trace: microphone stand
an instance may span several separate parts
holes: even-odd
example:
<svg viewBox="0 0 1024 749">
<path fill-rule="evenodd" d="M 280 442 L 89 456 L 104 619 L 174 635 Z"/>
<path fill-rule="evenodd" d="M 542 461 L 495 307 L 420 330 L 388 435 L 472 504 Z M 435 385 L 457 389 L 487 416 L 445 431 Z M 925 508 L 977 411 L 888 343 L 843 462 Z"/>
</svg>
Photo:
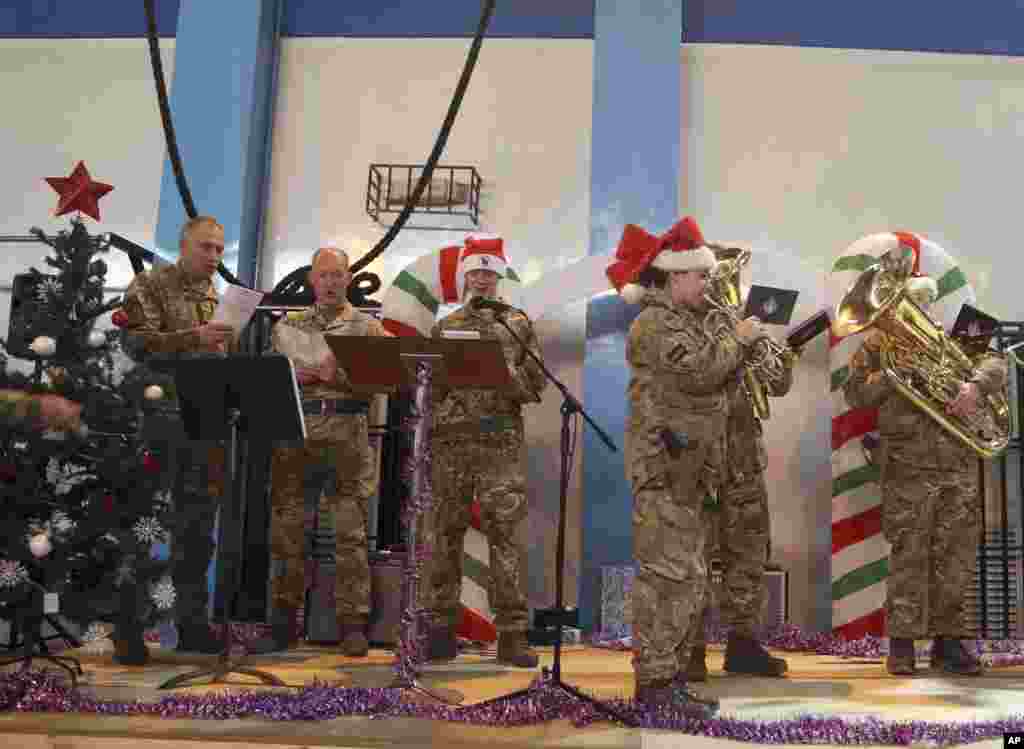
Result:
<svg viewBox="0 0 1024 749">
<path fill-rule="evenodd" d="M 563 627 L 578 627 L 578 610 L 564 608 L 564 581 L 567 496 L 574 445 L 570 426 L 572 417 L 578 414 L 592 427 L 599 438 L 610 451 L 616 452 L 617 448 L 606 433 L 597 425 L 563 383 L 554 376 L 539 357 L 529 348 L 504 319 L 504 315 L 515 308 L 504 309 L 489 305 L 475 306 L 477 310 L 489 308 L 495 311 L 495 318 L 520 345 L 522 349 L 539 367 L 546 377 L 561 393 L 563 400 L 560 411 L 562 420 L 561 429 L 559 509 L 559 518 L 556 546 L 556 602 L 554 608 L 536 612 L 538 620 L 542 620 L 545 626 L 554 625 L 556 632 L 553 664 L 550 672 L 546 667 L 541 671 L 547 679 L 540 687 L 555 687 L 567 694 L 592 706 L 600 712 L 625 725 L 634 727 L 635 723 L 613 709 L 562 680 L 561 673 L 561 662 Z M 484 705 L 524 696 L 532 696 L 536 687 L 532 686 L 477 704 Z"/>
</svg>

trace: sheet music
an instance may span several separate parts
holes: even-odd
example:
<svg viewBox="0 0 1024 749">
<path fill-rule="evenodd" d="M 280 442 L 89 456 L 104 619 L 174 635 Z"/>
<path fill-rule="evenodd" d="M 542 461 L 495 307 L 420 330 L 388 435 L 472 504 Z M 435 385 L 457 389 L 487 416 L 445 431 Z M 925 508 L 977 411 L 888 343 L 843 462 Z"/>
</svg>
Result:
<svg viewBox="0 0 1024 749">
<path fill-rule="evenodd" d="M 247 325 L 264 296 L 263 291 L 253 290 L 237 285 L 229 285 L 219 302 L 215 310 L 214 315 L 210 322 L 229 325 L 238 333 Z"/>
<path fill-rule="evenodd" d="M 288 357 L 295 366 L 309 368 L 318 368 L 331 352 L 323 334 L 319 332 L 301 330 L 292 326 L 282 327 L 276 335 L 276 347 L 278 351 Z"/>
</svg>

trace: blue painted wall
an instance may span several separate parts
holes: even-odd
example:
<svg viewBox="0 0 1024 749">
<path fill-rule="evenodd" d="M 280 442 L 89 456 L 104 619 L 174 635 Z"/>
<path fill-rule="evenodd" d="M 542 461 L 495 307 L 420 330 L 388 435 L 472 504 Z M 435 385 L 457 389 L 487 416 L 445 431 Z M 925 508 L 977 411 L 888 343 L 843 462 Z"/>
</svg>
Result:
<svg viewBox="0 0 1024 749">
<path fill-rule="evenodd" d="M 646 0 L 646 14 L 636 14 L 637 0 L 597 0 L 595 8 L 594 85 L 592 130 L 590 254 L 605 254 L 615 247 L 625 223 L 636 223 L 658 233 L 672 225 L 678 217 L 680 150 L 681 71 L 677 30 L 681 21 L 684 0 Z M 583 486 L 582 551 L 579 598 L 581 627 L 590 632 L 598 625 L 601 567 L 633 562 L 631 490 L 625 476 L 622 438 L 628 411 L 624 396 L 629 375 L 625 362 L 626 332 L 638 310 L 614 296 L 595 299 L 588 304 L 584 372 L 584 403 L 593 417 L 619 445 L 619 451 L 611 454 L 590 428 L 583 427 Z"/>
<path fill-rule="evenodd" d="M 55 38 L 90 38 L 143 37 L 146 32 L 146 16 L 143 0 L 5 0 L 0 5 L 0 37 Z M 155 0 L 158 33 L 162 36 L 175 36 L 180 0 Z"/>
<path fill-rule="evenodd" d="M 738 43 L 1016 55 L 1024 55 L 1024 0 L 987 0 L 972 5 L 921 0 L 861 0 L 844 3 L 810 0 L 687 0 L 680 26 L 684 41 L 696 43 Z M 469 37 L 475 32 L 483 0 L 347 0 L 284 0 L 283 36 L 414 37 Z M 0 37 L 136 37 L 145 35 L 143 0 L 6 0 L 0 8 Z M 592 38 L 594 33 L 594 0 L 499 0 L 488 32 L 491 37 L 556 38 Z M 160 34 L 173 37 L 180 0 L 155 0 Z M 210 0 L 229 6 L 249 0 Z M 635 0 L 634 14 L 642 7 L 647 0 Z"/>
</svg>

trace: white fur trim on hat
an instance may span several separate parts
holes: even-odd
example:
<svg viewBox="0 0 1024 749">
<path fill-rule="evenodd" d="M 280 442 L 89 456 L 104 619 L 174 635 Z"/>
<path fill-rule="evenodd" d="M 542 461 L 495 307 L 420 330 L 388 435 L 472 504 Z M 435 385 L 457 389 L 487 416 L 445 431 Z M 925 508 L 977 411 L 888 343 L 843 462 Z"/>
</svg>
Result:
<svg viewBox="0 0 1024 749">
<path fill-rule="evenodd" d="M 487 270 L 495 272 L 500 276 L 504 277 L 507 267 L 505 261 L 500 257 L 490 254 L 477 253 L 469 256 L 461 261 L 459 269 L 463 274 L 473 270 Z"/>
<path fill-rule="evenodd" d="M 712 270 L 716 264 L 716 259 L 712 250 L 703 246 L 695 249 L 677 251 L 663 250 L 654 259 L 650 266 L 668 272 L 677 272 L 699 270 Z"/>
<path fill-rule="evenodd" d="M 929 304 L 935 301 L 938 296 L 938 287 L 936 282 L 932 278 L 925 276 L 911 277 L 906 283 L 906 289 L 908 296 L 915 298 L 920 295 L 928 294 L 928 298 L 927 303 Z"/>
</svg>

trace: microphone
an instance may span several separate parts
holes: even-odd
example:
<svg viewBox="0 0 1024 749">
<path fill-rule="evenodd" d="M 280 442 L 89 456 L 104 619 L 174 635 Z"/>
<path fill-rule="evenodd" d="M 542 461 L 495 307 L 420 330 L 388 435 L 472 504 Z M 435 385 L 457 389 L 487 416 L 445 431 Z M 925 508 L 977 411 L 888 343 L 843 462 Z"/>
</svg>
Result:
<svg viewBox="0 0 1024 749">
<path fill-rule="evenodd" d="M 477 310 L 489 309 L 499 314 L 517 310 L 515 307 L 496 300 L 480 297 L 476 297 L 469 303 Z"/>
</svg>

